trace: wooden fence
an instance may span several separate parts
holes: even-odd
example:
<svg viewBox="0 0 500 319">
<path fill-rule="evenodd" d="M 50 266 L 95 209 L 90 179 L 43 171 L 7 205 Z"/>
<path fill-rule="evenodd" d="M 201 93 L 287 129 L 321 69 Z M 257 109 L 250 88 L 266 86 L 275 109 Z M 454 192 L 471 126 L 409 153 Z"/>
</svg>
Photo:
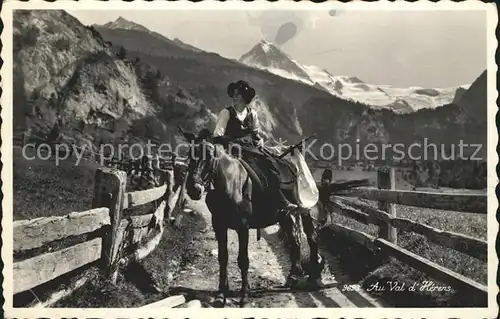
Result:
<svg viewBox="0 0 500 319">
<path fill-rule="evenodd" d="M 356 188 L 336 193 L 321 203 L 324 209 L 329 213 L 337 213 L 365 224 L 372 224 L 379 227 L 379 232 L 377 238 L 365 233 L 333 222 L 328 226 L 335 232 L 345 236 L 356 242 L 365 246 L 374 251 L 380 251 L 401 261 L 456 289 L 470 294 L 482 302 L 487 300 L 487 287 L 471 279 L 450 270 L 398 246 L 397 241 L 397 229 L 416 233 L 424 236 L 430 241 L 443 247 L 450 248 L 469 255 L 483 262 L 487 262 L 488 245 L 486 241 L 462 234 L 442 230 L 407 219 L 398 217 L 395 207 L 396 204 L 478 214 L 487 214 L 487 195 L 453 194 L 395 190 L 394 168 L 383 167 L 377 170 L 378 188 Z M 349 200 L 349 197 L 374 201 L 378 201 L 378 209 L 358 201 Z M 333 192 L 330 185 L 322 185 L 319 190 L 328 194 Z"/>
<path fill-rule="evenodd" d="M 115 159 L 105 160 L 104 163 L 105 166 L 119 169 L 127 172 L 127 174 L 132 174 L 142 172 L 144 168 L 143 158 L 138 159 Z M 159 170 L 174 169 L 175 166 L 185 166 L 186 164 L 187 158 L 175 156 L 170 156 L 167 158 L 162 158 L 155 154 L 154 158 L 150 158 L 148 161 L 155 164 L 152 165 L 152 169 Z"/>
<path fill-rule="evenodd" d="M 65 216 L 39 218 L 31 220 L 14 221 L 14 255 L 23 255 L 29 258 L 13 263 L 14 295 L 48 283 L 62 276 L 94 262 L 103 270 L 104 274 L 114 282 L 120 266 L 124 266 L 133 261 L 141 260 L 153 251 L 162 237 L 164 217 L 176 209 L 182 188 L 173 191 L 173 175 L 166 171 L 167 178 L 162 186 L 145 190 L 126 192 L 126 172 L 111 168 L 96 169 L 92 208 L 83 212 L 71 213 Z M 70 294 L 76 289 L 84 285 L 88 281 L 87 269 L 72 278 L 64 289 L 51 293 L 47 298 L 30 303 L 29 307 L 48 307 Z M 125 209 L 143 205 L 151 202 L 155 204 L 155 211 L 146 215 L 124 216 Z M 61 243 L 69 239 L 70 245 L 60 249 Z M 79 242 L 75 241 L 78 237 L 85 238 Z"/>
<path fill-rule="evenodd" d="M 125 171 L 128 175 L 142 171 L 142 162 L 144 157 L 132 158 L 124 158 L 122 154 L 118 154 L 118 157 L 114 157 L 110 159 L 106 158 L 101 153 L 92 151 L 92 149 L 83 147 L 77 147 L 73 145 L 70 151 L 71 155 L 75 155 L 72 152 L 76 150 L 82 154 L 82 157 L 89 161 L 101 164 L 107 167 L 113 167 Z M 167 157 L 160 157 L 157 153 L 151 161 L 153 163 L 153 169 L 160 170 L 172 169 L 176 165 L 184 166 L 188 158 L 178 156 L 178 155 L 173 152 L 169 152 Z M 57 143 L 52 141 L 48 141 L 46 137 L 30 133 L 24 132 L 19 136 L 14 136 L 14 144 L 23 147 L 31 142 L 44 143 L 54 148 Z M 149 154 L 145 156 L 151 156 Z"/>
</svg>

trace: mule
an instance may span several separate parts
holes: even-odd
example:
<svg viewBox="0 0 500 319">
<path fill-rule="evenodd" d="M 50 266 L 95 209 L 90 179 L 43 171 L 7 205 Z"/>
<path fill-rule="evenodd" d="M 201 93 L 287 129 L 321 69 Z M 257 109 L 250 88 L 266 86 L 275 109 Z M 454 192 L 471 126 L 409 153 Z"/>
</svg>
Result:
<svg viewBox="0 0 500 319">
<path fill-rule="evenodd" d="M 317 235 L 314 230 L 313 219 L 309 209 L 298 208 L 287 214 L 279 214 L 279 207 L 273 204 L 273 195 L 271 190 L 262 189 L 252 173 L 239 157 L 232 155 L 221 145 L 212 142 L 210 136 L 196 136 L 191 133 L 185 132 L 179 127 L 182 133 L 190 145 L 188 156 L 189 160 L 186 179 L 186 192 L 192 200 L 200 200 L 206 189 L 205 201 L 212 216 L 212 224 L 218 245 L 219 279 L 219 285 L 215 300 L 215 305 L 223 307 L 226 303 L 226 297 L 229 291 L 227 268 L 228 262 L 227 236 L 230 229 L 237 232 L 239 244 L 237 262 L 241 272 L 240 306 L 244 307 L 247 301 L 249 290 L 248 274 L 249 264 L 248 246 L 249 242 L 249 229 L 259 230 L 278 223 L 286 236 L 288 240 L 291 268 L 287 279 L 286 286 L 294 288 L 301 278 L 306 278 L 310 288 L 316 288 L 324 266 L 324 260 L 320 255 L 318 250 Z M 302 231 L 305 233 L 309 247 L 309 261 L 302 262 L 301 245 Z M 208 185 L 214 186 L 206 190 Z"/>
</svg>

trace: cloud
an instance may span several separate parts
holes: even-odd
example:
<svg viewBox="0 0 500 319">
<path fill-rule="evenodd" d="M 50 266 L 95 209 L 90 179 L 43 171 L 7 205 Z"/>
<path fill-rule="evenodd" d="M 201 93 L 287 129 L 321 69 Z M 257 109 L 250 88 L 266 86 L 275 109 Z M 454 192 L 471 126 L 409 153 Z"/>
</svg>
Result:
<svg viewBox="0 0 500 319">
<path fill-rule="evenodd" d="M 247 16 L 250 25 L 259 27 L 263 38 L 272 42 L 280 46 L 292 40 L 306 28 L 315 28 L 316 21 L 319 19 L 328 19 L 340 15 L 344 10 L 333 9 L 328 11 L 301 11 L 279 10 L 275 9 L 275 10 L 245 12 Z"/>
<path fill-rule="evenodd" d="M 333 9 L 328 12 L 329 16 L 333 17 L 337 16 L 342 13 L 342 11 L 337 9 Z"/>
<path fill-rule="evenodd" d="M 255 12 L 251 13 L 247 12 L 248 21 L 252 25 L 259 27 L 262 34 L 262 37 L 278 45 L 282 45 L 292 39 L 297 35 L 298 35 L 303 28 L 307 19 L 307 16 L 301 12 L 272 10 Z"/>
<path fill-rule="evenodd" d="M 291 22 L 287 22 L 283 24 L 282 24 L 278 30 L 275 37 L 274 42 L 278 45 L 282 45 L 291 39 L 296 35 L 297 31 L 297 27 L 295 23 Z"/>
</svg>

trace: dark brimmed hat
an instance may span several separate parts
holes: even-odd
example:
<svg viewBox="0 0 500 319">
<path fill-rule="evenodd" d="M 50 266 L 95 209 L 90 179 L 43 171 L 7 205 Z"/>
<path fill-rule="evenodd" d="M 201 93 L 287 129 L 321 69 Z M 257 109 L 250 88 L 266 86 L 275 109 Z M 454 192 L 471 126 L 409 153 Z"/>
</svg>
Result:
<svg viewBox="0 0 500 319">
<path fill-rule="evenodd" d="M 244 100 L 246 104 L 249 104 L 255 96 L 255 91 L 248 83 L 248 82 L 241 80 L 238 81 L 234 83 L 230 83 L 227 88 L 227 92 L 228 96 L 232 98 L 234 95 L 234 91 L 236 91 L 237 90 Z"/>
</svg>

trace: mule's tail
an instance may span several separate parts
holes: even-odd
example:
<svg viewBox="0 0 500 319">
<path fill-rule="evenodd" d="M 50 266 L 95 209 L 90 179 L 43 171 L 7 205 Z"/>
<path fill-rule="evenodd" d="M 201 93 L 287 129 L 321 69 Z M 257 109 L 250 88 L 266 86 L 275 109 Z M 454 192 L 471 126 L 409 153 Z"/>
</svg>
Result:
<svg viewBox="0 0 500 319">
<path fill-rule="evenodd" d="M 262 229 L 258 228 L 256 230 L 257 237 L 257 241 L 259 241 L 261 238 L 261 230 Z"/>
</svg>

